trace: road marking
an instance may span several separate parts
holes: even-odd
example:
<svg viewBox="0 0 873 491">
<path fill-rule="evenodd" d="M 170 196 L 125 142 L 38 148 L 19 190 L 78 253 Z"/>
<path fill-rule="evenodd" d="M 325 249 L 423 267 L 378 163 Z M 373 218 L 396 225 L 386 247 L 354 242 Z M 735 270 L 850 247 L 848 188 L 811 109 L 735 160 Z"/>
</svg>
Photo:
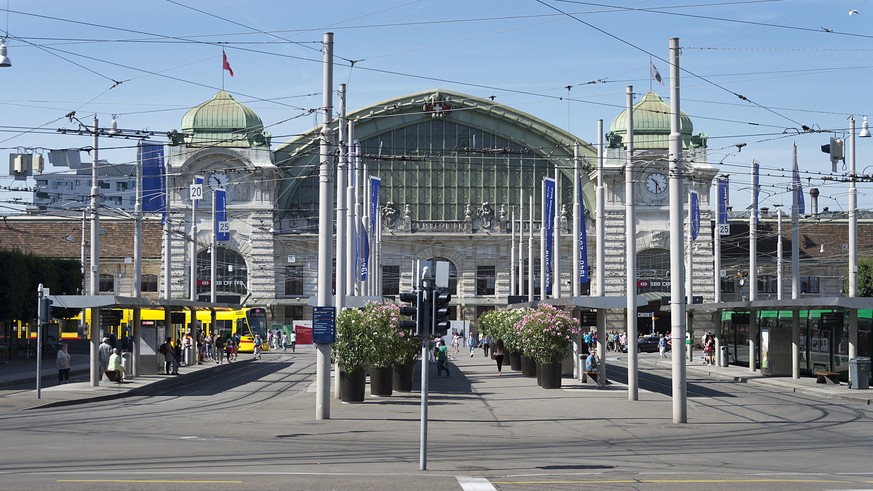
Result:
<svg viewBox="0 0 873 491">
<path fill-rule="evenodd" d="M 512 485 L 536 485 L 559 484 L 614 484 L 637 483 L 660 484 L 695 484 L 699 483 L 718 484 L 771 483 L 845 483 L 849 481 L 841 480 L 815 479 L 634 479 L 631 478 L 627 479 L 609 479 L 599 480 L 595 479 L 561 480 L 541 480 L 519 481 L 496 481 L 495 484 Z"/>
<path fill-rule="evenodd" d="M 160 479 L 87 479 L 77 480 L 70 479 L 66 480 L 57 480 L 56 483 L 170 483 L 193 484 L 242 484 L 243 481 L 237 480 L 182 480 Z"/>
<path fill-rule="evenodd" d="M 496 488 L 492 485 L 488 479 L 465 476 L 458 476 L 457 481 L 464 491 L 496 491 Z"/>
</svg>

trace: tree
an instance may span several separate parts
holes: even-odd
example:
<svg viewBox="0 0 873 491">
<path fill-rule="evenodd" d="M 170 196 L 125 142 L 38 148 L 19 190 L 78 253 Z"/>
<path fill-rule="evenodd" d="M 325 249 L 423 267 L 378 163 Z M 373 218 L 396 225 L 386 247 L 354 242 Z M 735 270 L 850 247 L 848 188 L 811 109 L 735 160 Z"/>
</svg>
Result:
<svg viewBox="0 0 873 491">
<path fill-rule="evenodd" d="M 864 297 L 868 297 L 873 296 L 873 259 L 869 258 L 862 258 L 858 260 L 857 295 L 857 296 Z M 848 292 L 848 278 L 846 278 L 845 284 L 845 291 Z"/>
</svg>

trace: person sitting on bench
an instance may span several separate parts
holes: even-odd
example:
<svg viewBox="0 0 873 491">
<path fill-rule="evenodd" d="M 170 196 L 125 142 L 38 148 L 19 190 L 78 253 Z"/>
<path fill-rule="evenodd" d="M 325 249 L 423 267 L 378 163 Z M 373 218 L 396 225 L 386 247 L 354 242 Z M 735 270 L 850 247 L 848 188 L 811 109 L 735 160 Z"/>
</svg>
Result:
<svg viewBox="0 0 873 491">
<path fill-rule="evenodd" d="M 598 361 L 594 352 L 593 351 L 587 356 L 585 360 L 585 372 L 597 372 Z"/>
<path fill-rule="evenodd" d="M 124 369 L 121 357 L 117 348 L 114 348 L 110 356 L 106 374 L 110 381 L 121 383 L 124 378 Z"/>
</svg>

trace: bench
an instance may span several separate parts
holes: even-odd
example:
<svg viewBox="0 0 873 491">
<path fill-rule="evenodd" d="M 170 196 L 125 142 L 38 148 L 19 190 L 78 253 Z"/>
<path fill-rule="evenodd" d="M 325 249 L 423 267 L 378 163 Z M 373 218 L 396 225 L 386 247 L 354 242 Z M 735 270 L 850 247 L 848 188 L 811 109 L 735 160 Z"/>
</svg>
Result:
<svg viewBox="0 0 873 491">
<path fill-rule="evenodd" d="M 118 371 L 114 370 L 105 370 L 104 373 L 109 381 L 113 382 L 122 383 L 123 379 L 123 372 Z"/>
<path fill-rule="evenodd" d="M 833 384 L 840 385 L 840 374 L 837 372 L 819 371 L 815 373 L 816 379 L 816 383 L 820 383 Z"/>
<path fill-rule="evenodd" d="M 598 379 L 599 373 L 598 371 L 587 371 L 583 372 L 583 382 L 587 381 L 586 377 L 589 377 L 596 383 Z"/>
</svg>

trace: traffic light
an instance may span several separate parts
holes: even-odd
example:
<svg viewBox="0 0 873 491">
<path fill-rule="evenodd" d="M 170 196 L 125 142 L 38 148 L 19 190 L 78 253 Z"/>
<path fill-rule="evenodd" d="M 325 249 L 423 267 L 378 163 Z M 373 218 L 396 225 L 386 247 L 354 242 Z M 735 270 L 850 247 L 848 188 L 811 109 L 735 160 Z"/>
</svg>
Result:
<svg viewBox="0 0 873 491">
<path fill-rule="evenodd" d="M 400 294 L 400 300 L 410 305 L 399 308 L 401 315 L 409 316 L 412 320 L 400 320 L 400 328 L 412 330 L 414 336 L 421 336 L 421 315 L 421 296 L 422 292 L 416 291 L 414 292 L 405 292 Z"/>
<path fill-rule="evenodd" d="M 837 172 L 837 162 L 844 159 L 844 140 L 839 138 L 831 137 L 829 144 L 823 145 L 821 147 L 822 152 L 829 154 L 832 165 L 833 172 Z"/>
<path fill-rule="evenodd" d="M 439 290 L 434 290 L 433 309 L 433 335 L 438 336 L 442 336 L 446 334 L 450 327 L 450 322 L 448 318 L 449 312 L 449 303 L 451 299 L 451 295 L 447 292 L 443 292 Z"/>
</svg>

